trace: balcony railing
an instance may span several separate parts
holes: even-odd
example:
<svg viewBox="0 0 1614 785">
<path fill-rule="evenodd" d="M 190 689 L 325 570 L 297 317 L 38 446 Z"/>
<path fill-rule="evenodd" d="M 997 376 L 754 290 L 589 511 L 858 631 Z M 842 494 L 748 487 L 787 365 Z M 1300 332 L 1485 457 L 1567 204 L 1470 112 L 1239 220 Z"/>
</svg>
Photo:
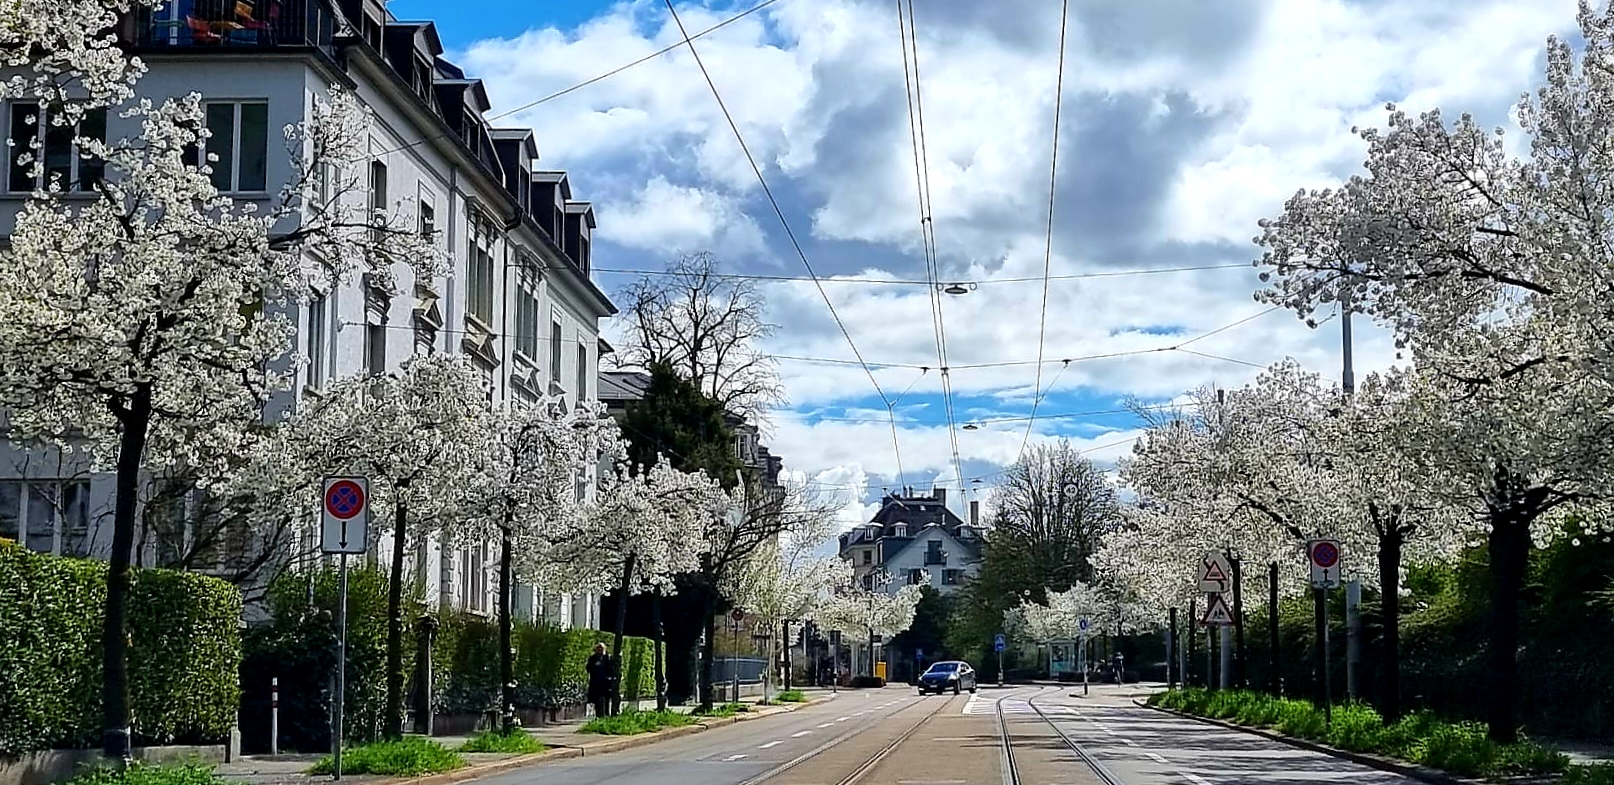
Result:
<svg viewBox="0 0 1614 785">
<path fill-rule="evenodd" d="M 257 49 L 287 47 L 314 47 L 332 55 L 337 16 L 325 0 L 167 0 L 155 8 L 142 8 L 133 14 L 125 31 L 125 40 L 139 48 L 180 48 L 202 50 Z"/>
</svg>

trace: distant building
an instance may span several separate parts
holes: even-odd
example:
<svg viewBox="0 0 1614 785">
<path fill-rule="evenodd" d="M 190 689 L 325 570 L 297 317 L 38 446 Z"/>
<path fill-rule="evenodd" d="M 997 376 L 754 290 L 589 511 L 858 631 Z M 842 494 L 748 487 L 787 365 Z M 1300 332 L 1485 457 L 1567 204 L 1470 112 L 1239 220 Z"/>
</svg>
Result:
<svg viewBox="0 0 1614 785">
<path fill-rule="evenodd" d="M 839 555 L 851 564 L 856 582 L 865 589 L 894 594 L 904 586 L 915 585 L 929 586 L 944 594 L 953 592 L 978 573 L 984 532 L 979 523 L 979 501 L 969 502 L 969 521 L 965 522 L 947 508 L 946 490 L 938 487 L 926 495 L 919 495 L 910 487 L 899 493 L 886 493 L 881 508 L 868 523 L 840 535 Z"/>
</svg>

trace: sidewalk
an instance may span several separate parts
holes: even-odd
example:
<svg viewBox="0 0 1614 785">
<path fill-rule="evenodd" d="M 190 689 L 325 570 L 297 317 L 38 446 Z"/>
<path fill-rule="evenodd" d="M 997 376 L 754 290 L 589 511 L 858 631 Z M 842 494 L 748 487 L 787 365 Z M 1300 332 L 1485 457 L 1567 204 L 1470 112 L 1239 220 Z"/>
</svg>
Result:
<svg viewBox="0 0 1614 785">
<path fill-rule="evenodd" d="M 343 782 L 365 783 L 410 782 L 425 785 L 473 780 L 504 771 L 553 760 L 602 754 L 650 744 L 735 723 L 789 712 L 833 697 L 830 690 L 804 689 L 808 703 L 757 706 L 760 697 L 738 701 L 752 705 L 750 710 L 730 717 L 705 718 L 692 725 L 629 736 L 610 736 L 580 733 L 583 722 L 540 726 L 526 729 L 549 749 L 533 755 L 515 755 L 495 753 L 460 753 L 468 765 L 455 771 L 413 778 L 397 778 L 374 775 L 343 775 Z M 284 785 L 331 782 L 329 775 L 314 776 L 306 772 L 324 756 L 320 754 L 247 755 L 235 762 L 218 765 L 214 774 L 225 780 L 243 785 Z M 452 751 L 470 739 L 464 736 L 440 736 L 431 739 Z M 696 706 L 678 706 L 669 709 L 683 713 L 691 713 Z"/>
</svg>

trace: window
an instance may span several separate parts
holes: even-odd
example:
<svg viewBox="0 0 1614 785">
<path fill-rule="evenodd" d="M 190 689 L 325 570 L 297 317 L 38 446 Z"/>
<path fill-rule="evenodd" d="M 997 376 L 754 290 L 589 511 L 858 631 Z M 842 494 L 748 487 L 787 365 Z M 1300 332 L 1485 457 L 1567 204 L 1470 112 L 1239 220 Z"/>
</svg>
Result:
<svg viewBox="0 0 1614 785">
<path fill-rule="evenodd" d="M 948 586 L 962 585 L 963 581 L 964 571 L 960 569 L 943 569 L 942 584 Z"/>
<path fill-rule="evenodd" d="M 925 562 L 926 565 L 940 565 L 946 563 L 946 555 L 942 548 L 943 543 L 940 539 L 928 541 Z"/>
<path fill-rule="evenodd" d="M 492 325 L 494 316 L 493 248 L 493 236 L 491 228 L 484 220 L 473 220 L 468 258 L 468 309 L 470 314 L 486 325 Z"/>
<path fill-rule="evenodd" d="M 577 347 L 575 376 L 576 380 L 576 395 L 579 402 L 588 398 L 589 354 L 587 345 L 580 340 Z"/>
<path fill-rule="evenodd" d="M 873 591 L 873 573 L 863 575 L 862 580 L 863 588 L 867 591 Z"/>
<path fill-rule="evenodd" d="M 422 198 L 418 208 L 418 230 L 421 237 L 430 240 L 436 236 L 435 213 L 433 205 Z"/>
<path fill-rule="evenodd" d="M 868 565 L 872 564 L 873 554 L 873 550 L 864 550 L 862 553 L 862 562 L 864 565 Z"/>
<path fill-rule="evenodd" d="M 369 197 L 368 205 L 370 213 L 367 219 L 372 228 L 371 233 L 371 241 L 380 244 L 385 240 L 384 226 L 386 225 L 389 208 L 387 180 L 387 165 L 380 161 L 371 161 L 369 167 Z"/>
<path fill-rule="evenodd" d="M 562 360 L 562 329 L 559 320 L 552 320 L 550 328 L 550 380 L 558 386 L 560 377 Z"/>
<path fill-rule="evenodd" d="M 267 190 L 268 130 L 267 104 L 260 102 L 221 102 L 205 104 L 205 125 L 212 135 L 199 144 L 200 155 L 188 162 L 206 161 L 211 167 L 211 181 L 220 192 L 261 192 Z"/>
<path fill-rule="evenodd" d="M 0 481 L 0 537 L 16 540 L 32 551 L 85 558 L 91 554 L 92 539 L 89 526 L 88 505 L 89 484 L 85 481 L 63 481 L 51 479 Z"/>
<path fill-rule="evenodd" d="M 388 327 L 384 324 L 365 324 L 365 370 L 367 374 L 372 376 L 385 374 L 387 370 L 387 333 Z"/>
<path fill-rule="evenodd" d="M 488 577 L 486 567 L 486 544 L 475 544 L 462 551 L 461 592 L 465 608 L 472 611 L 485 611 L 487 603 Z"/>
<path fill-rule="evenodd" d="M 517 312 L 516 327 L 516 350 L 535 363 L 538 358 L 538 331 L 539 305 L 536 295 L 523 286 L 517 288 L 516 301 Z"/>
<path fill-rule="evenodd" d="M 908 569 L 907 582 L 908 585 L 923 585 L 929 583 L 928 574 L 926 570 L 920 568 Z"/>
<path fill-rule="evenodd" d="M 491 406 L 494 400 L 494 368 L 490 365 L 484 363 L 480 361 L 474 361 L 473 364 L 481 376 L 485 401 Z"/>
<path fill-rule="evenodd" d="M 81 137 L 104 141 L 106 137 L 107 113 L 103 108 L 88 112 L 76 128 L 52 123 L 48 114 L 41 114 L 39 104 L 16 103 L 11 105 L 9 136 L 11 161 L 8 189 L 13 192 L 26 192 L 58 181 L 64 191 L 89 191 L 102 177 L 105 169 L 103 161 L 82 158 L 74 139 Z M 42 176 L 35 177 L 35 165 L 42 160 L 45 167 Z"/>
<path fill-rule="evenodd" d="M 326 356 L 329 295 L 317 294 L 308 303 L 308 327 L 304 352 L 308 362 L 306 386 L 317 389 L 322 386 L 326 378 Z"/>
</svg>

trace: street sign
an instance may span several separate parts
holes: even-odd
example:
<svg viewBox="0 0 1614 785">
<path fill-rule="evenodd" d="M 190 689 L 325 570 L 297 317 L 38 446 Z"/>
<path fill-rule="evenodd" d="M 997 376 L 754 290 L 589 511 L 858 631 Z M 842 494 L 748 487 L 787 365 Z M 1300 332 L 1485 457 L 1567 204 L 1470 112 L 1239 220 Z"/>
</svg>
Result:
<svg viewBox="0 0 1614 785">
<path fill-rule="evenodd" d="M 997 634 L 994 638 L 993 644 L 995 652 L 1003 652 L 1006 648 L 1006 637 L 1002 634 Z"/>
<path fill-rule="evenodd" d="M 923 649 L 916 647 L 914 655 L 916 660 L 921 660 L 923 657 Z"/>
<path fill-rule="evenodd" d="M 1232 612 L 1222 594 L 1218 593 L 1207 594 L 1206 609 L 1200 623 L 1206 626 L 1230 626 L 1234 624 L 1234 618 Z"/>
<path fill-rule="evenodd" d="M 829 633 L 829 637 L 830 645 L 837 647 L 841 644 L 841 631 L 837 630 L 831 630 Z"/>
<path fill-rule="evenodd" d="M 1217 551 L 1209 551 L 1203 555 L 1199 570 L 1199 591 L 1207 593 L 1221 593 L 1230 590 L 1232 572 L 1231 565 L 1226 555 Z"/>
<path fill-rule="evenodd" d="M 736 623 L 743 621 L 745 614 L 744 609 L 736 608 L 731 611 L 730 616 L 731 620 Z"/>
<path fill-rule="evenodd" d="M 362 477 L 332 477 L 324 479 L 322 501 L 322 525 L 321 550 L 327 554 L 362 554 L 366 551 L 368 540 L 368 490 L 367 479 Z"/>
<path fill-rule="evenodd" d="M 1339 586 L 1341 581 L 1341 548 L 1338 540 L 1320 539 L 1307 542 L 1307 551 L 1310 568 L 1312 585 L 1316 588 L 1333 588 Z"/>
<path fill-rule="evenodd" d="M 1085 633 L 1089 628 L 1089 620 L 1085 617 L 1079 619 L 1078 623 L 1078 627 L 1081 632 Z"/>
</svg>

